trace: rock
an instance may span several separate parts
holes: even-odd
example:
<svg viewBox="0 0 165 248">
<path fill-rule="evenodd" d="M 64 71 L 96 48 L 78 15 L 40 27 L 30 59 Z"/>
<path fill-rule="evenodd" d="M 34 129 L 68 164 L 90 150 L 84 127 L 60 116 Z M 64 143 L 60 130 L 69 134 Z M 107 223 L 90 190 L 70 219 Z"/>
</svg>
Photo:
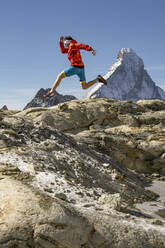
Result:
<svg viewBox="0 0 165 248">
<path fill-rule="evenodd" d="M 154 220 L 153 219 L 152 224 L 157 225 L 163 225 L 163 222 L 160 220 Z"/>
<path fill-rule="evenodd" d="M 62 206 L 54 200 L 48 197 L 34 191 L 22 184 L 13 180 L 6 179 L 0 181 L 1 193 L 0 191 L 1 207 L 1 223 L 0 240 L 1 248 L 16 247 L 42 247 L 48 248 L 51 247 L 80 247 L 85 243 L 89 243 L 87 235 L 92 231 L 92 226 L 84 219 L 78 216 L 75 211 L 71 210 L 66 206 Z"/>
<path fill-rule="evenodd" d="M 116 210 L 120 210 L 121 209 L 122 201 L 120 194 L 116 193 L 117 194 L 103 194 L 98 200 L 98 204 L 100 205 L 104 205 L 108 206 L 108 207 Z"/>
<path fill-rule="evenodd" d="M 137 104 L 146 108 L 151 111 L 151 110 L 154 111 L 158 111 L 165 110 L 165 101 L 160 99 L 155 99 L 154 101 L 152 100 L 141 100 L 137 101 Z"/>
<path fill-rule="evenodd" d="M 164 226 L 152 224 L 148 215 L 136 211 L 134 204 L 147 201 L 156 202 L 158 194 L 145 189 L 146 185 L 153 182 L 148 177 L 154 173 L 159 173 L 163 169 L 164 153 L 164 129 L 159 127 L 163 110 L 156 109 L 158 120 L 150 117 L 156 113 L 147 107 L 127 101 L 120 101 L 113 99 L 90 99 L 80 101 L 76 100 L 64 103 L 48 108 L 30 108 L 20 112 L 5 111 L 0 113 L 0 172 L 0 226 L 0 247 L 5 248 L 11 247 L 74 248 L 86 247 L 107 248 L 156 247 L 160 248 L 165 247 L 165 230 Z M 126 206 L 132 211 L 124 211 Z M 158 159 L 161 163 L 161 169 L 158 165 Z M 160 218 L 164 222 L 162 212 Z M 146 175 L 138 174 L 145 171 Z M 137 120 L 137 125 L 131 120 Z M 155 219 L 154 215 L 150 217 Z"/>
<path fill-rule="evenodd" d="M 56 197 L 64 201 L 67 201 L 67 196 L 63 193 L 56 193 L 55 196 Z"/>
<path fill-rule="evenodd" d="M 151 176 L 154 178 L 160 177 L 161 176 L 157 173 L 153 173 Z"/>
<path fill-rule="evenodd" d="M 160 209 L 157 211 L 155 213 L 165 219 L 165 207 L 164 209 Z"/>
<path fill-rule="evenodd" d="M 161 175 L 165 176 L 165 168 L 162 168 L 160 171 L 160 175 Z"/>
<path fill-rule="evenodd" d="M 165 181 L 165 176 L 163 176 L 158 179 L 158 180 L 163 181 Z"/>
<path fill-rule="evenodd" d="M 162 105 L 164 100 L 147 100 L 137 104 L 127 101 L 120 101 L 113 99 L 90 99 L 88 100 L 79 101 L 77 100 L 73 101 L 49 108 L 31 108 L 16 114 L 15 116 L 32 118 L 36 124 L 42 128 L 46 128 L 48 127 L 72 134 L 72 137 L 78 142 L 82 142 L 91 146 L 95 149 L 100 150 L 114 158 L 117 161 L 127 167 L 143 173 L 152 173 L 160 170 L 164 168 L 165 164 L 163 156 L 165 149 L 164 143 L 165 139 L 163 128 L 163 121 L 165 121 L 165 114 Z M 155 112 L 147 106 L 157 106 Z"/>
</svg>

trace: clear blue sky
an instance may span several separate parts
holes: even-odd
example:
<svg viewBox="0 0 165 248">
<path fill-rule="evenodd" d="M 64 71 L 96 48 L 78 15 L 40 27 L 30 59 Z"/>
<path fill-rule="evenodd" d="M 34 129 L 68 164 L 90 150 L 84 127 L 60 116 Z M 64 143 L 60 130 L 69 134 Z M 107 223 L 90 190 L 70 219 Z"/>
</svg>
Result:
<svg viewBox="0 0 165 248">
<path fill-rule="evenodd" d="M 21 109 L 33 98 L 35 94 L 41 87 L 46 88 L 51 87 L 58 73 L 70 65 L 66 55 L 60 53 L 58 41 L 60 35 L 72 35 L 79 42 L 91 45 L 92 47 L 96 49 L 97 55 L 93 57 L 90 52 L 82 51 L 83 60 L 86 66 L 86 72 L 87 80 L 91 80 L 98 74 L 106 74 L 108 69 L 115 61 L 119 50 L 123 47 L 131 47 L 144 61 L 145 66 L 153 80 L 161 87 L 165 89 L 165 0 L 120 0 L 116 1 L 112 0 L 66 0 L 62 1 L 50 0 L 0 0 L 0 60 L 0 108 L 5 104 L 11 109 Z M 74 76 L 63 80 L 57 91 L 62 94 L 70 94 L 80 98 L 87 93 L 81 89 L 78 79 Z"/>
</svg>

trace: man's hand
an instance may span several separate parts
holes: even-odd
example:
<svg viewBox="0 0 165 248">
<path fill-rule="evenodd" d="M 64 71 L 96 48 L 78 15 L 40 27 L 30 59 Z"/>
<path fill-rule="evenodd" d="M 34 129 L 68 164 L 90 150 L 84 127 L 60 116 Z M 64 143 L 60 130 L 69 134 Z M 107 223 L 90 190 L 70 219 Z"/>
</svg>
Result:
<svg viewBox="0 0 165 248">
<path fill-rule="evenodd" d="M 63 42 L 64 37 L 62 36 L 61 35 L 59 41 L 62 42 Z"/>
<path fill-rule="evenodd" d="M 91 51 L 92 55 L 96 55 L 96 52 L 93 48 Z"/>
</svg>

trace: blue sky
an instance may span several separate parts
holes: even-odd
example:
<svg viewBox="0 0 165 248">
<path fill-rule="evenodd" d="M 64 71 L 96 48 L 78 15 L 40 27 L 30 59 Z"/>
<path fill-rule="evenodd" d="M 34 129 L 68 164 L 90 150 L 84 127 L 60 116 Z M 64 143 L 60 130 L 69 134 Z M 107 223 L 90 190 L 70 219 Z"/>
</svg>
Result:
<svg viewBox="0 0 165 248">
<path fill-rule="evenodd" d="M 58 73 L 70 65 L 66 55 L 60 53 L 58 40 L 60 35 L 72 35 L 79 42 L 91 45 L 92 47 L 96 49 L 97 55 L 93 57 L 90 52 L 82 51 L 83 60 L 85 64 L 87 80 L 91 80 L 99 74 L 105 75 L 108 69 L 115 61 L 119 50 L 123 47 L 130 47 L 142 58 L 147 69 L 150 75 L 157 85 L 165 89 L 165 0 L 104 0 L 100 1 L 92 0 L 65 0 L 61 1 L 51 0 L 0 0 L 0 52 L 1 56 L 0 65 L 0 107 L 6 104 L 9 109 L 22 109 L 34 96 L 39 89 L 51 87 Z M 78 79 L 74 76 L 63 80 L 57 91 L 62 94 L 70 94 L 80 98 L 88 92 L 81 89 Z"/>
</svg>

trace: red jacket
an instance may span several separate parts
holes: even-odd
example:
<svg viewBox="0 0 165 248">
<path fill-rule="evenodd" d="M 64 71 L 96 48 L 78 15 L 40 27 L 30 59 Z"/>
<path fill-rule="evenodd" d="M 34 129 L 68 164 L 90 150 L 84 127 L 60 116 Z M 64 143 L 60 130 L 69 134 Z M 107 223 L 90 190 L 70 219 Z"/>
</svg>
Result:
<svg viewBox="0 0 165 248">
<path fill-rule="evenodd" d="M 60 42 L 60 48 L 62 53 L 68 53 L 68 59 L 70 60 L 71 64 L 71 66 L 75 66 L 84 67 L 84 65 L 81 57 L 80 50 L 78 49 L 83 49 L 87 51 L 91 51 L 92 48 L 89 46 L 84 44 L 80 44 L 78 43 L 74 40 L 72 40 L 68 48 L 66 48 L 64 47 L 64 43 L 62 42 Z"/>
</svg>

